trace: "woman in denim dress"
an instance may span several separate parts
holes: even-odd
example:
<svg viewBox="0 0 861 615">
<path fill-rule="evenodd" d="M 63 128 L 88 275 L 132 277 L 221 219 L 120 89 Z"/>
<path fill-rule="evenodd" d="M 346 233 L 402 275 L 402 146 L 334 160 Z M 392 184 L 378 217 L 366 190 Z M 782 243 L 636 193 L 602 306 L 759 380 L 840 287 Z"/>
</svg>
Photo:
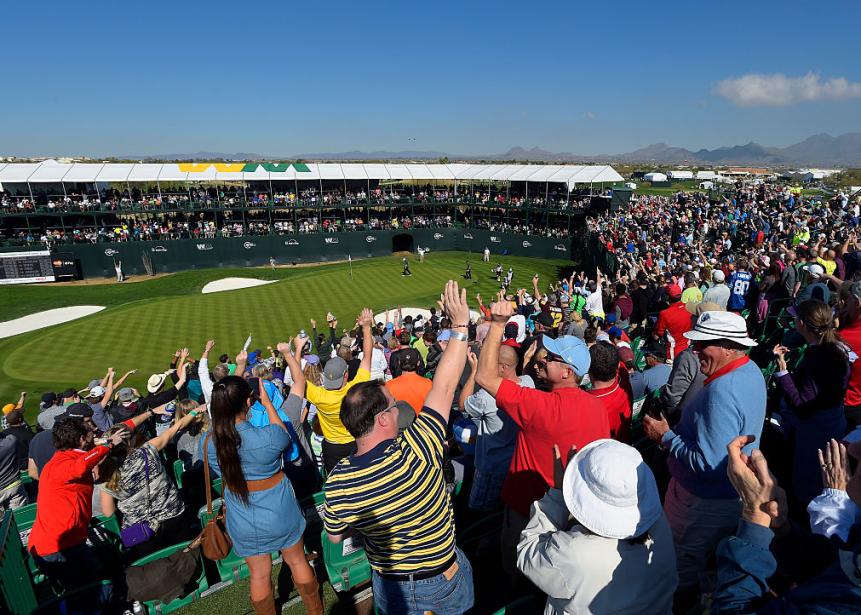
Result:
<svg viewBox="0 0 861 615">
<path fill-rule="evenodd" d="M 270 425 L 256 429 L 247 420 L 247 413 L 254 400 L 252 388 L 246 380 L 237 376 L 227 376 L 213 386 L 211 407 L 212 419 L 212 436 L 207 443 L 206 457 L 211 467 L 221 475 L 223 480 L 227 530 L 237 555 L 244 557 L 249 569 L 251 602 L 258 615 L 272 615 L 276 613 L 271 578 L 272 552 L 280 551 L 284 562 L 289 566 L 296 587 L 309 614 L 323 614 L 318 584 L 312 569 L 306 561 L 302 534 L 306 526 L 291 484 L 282 471 L 282 454 L 292 444 L 286 428 L 262 385 L 256 391 L 269 416 Z M 288 348 L 284 354 L 294 379 L 303 378 L 301 370 Z M 298 337 L 295 343 L 303 343 Z"/>
</svg>

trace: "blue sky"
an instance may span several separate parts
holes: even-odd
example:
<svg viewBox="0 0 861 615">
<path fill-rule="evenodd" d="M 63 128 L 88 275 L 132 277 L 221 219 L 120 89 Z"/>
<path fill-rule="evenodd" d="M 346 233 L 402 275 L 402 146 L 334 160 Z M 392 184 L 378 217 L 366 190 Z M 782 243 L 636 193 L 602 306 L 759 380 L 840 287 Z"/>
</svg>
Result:
<svg viewBox="0 0 861 615">
<path fill-rule="evenodd" d="M 357 150 L 435 150 L 458 154 L 494 154 L 516 145 L 587 154 L 620 153 L 661 141 L 693 149 L 755 142 L 783 147 L 819 132 L 838 134 L 861 130 L 861 66 L 856 43 L 861 3 L 739 2 L 667 2 L 650 5 L 630 2 L 194 2 L 9 2 L 4 8 L 4 36 L 0 38 L 3 93 L 0 97 L 0 155 L 106 155 L 242 151 L 274 155 Z"/>
</svg>

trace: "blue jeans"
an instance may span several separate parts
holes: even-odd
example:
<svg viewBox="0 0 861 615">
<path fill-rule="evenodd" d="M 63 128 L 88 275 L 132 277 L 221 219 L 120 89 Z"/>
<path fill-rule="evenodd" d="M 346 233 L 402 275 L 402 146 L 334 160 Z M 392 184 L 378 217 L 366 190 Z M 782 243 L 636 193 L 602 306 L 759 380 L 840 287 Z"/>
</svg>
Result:
<svg viewBox="0 0 861 615">
<path fill-rule="evenodd" d="M 442 573 L 424 580 L 408 580 L 398 581 L 381 578 L 375 571 L 372 578 L 375 607 L 379 615 L 404 615 L 411 614 L 422 615 L 427 611 L 432 611 L 436 615 L 460 615 L 472 607 L 474 599 L 472 569 L 469 561 L 460 549 L 456 549 L 456 560 L 459 568 L 449 581 Z"/>
</svg>

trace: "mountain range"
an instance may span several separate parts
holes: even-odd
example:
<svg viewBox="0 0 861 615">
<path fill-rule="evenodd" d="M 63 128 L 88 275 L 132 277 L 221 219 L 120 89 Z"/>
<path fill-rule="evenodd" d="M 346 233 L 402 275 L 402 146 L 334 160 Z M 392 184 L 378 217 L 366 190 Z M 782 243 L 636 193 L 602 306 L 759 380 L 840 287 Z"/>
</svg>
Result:
<svg viewBox="0 0 861 615">
<path fill-rule="evenodd" d="M 320 160 L 357 161 L 380 160 L 437 160 L 441 159 L 469 161 L 570 162 L 662 163 L 667 164 L 714 165 L 752 165 L 773 167 L 790 166 L 816 166 L 861 167 L 861 133 L 847 133 L 836 137 L 822 133 L 783 148 L 765 146 L 754 142 L 740 145 L 693 151 L 659 142 L 628 153 L 618 154 L 583 155 L 566 152 L 554 152 L 535 147 L 528 149 L 518 146 L 500 154 L 475 155 L 467 156 L 435 151 L 357 151 L 295 154 L 290 156 L 272 156 L 255 153 L 239 152 L 233 154 L 218 152 L 198 152 L 191 154 L 170 154 L 150 156 L 130 156 L 125 158 L 152 160 L 296 160 L 313 161 Z"/>
</svg>

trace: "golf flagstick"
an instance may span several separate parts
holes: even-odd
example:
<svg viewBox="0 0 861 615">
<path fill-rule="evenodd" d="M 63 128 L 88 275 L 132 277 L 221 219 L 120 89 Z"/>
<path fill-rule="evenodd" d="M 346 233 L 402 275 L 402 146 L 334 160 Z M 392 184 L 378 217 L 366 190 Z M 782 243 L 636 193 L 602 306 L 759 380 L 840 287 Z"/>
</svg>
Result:
<svg viewBox="0 0 861 615">
<path fill-rule="evenodd" d="M 352 263 L 351 254 L 348 253 L 348 258 L 350 274 L 351 280 L 352 278 Z"/>
</svg>

